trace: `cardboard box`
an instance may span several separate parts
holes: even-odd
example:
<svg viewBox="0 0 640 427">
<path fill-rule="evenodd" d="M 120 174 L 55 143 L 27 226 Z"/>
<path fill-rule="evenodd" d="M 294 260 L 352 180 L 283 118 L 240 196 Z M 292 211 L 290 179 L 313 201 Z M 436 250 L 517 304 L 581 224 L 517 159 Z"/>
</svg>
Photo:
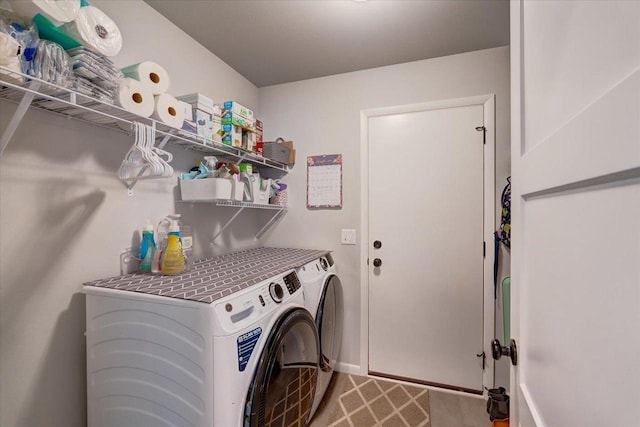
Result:
<svg viewBox="0 0 640 427">
<path fill-rule="evenodd" d="M 223 103 L 223 107 L 224 111 L 223 116 L 229 112 L 235 115 L 242 117 L 251 122 L 255 121 L 254 120 L 254 115 L 253 111 L 246 107 L 236 102 L 232 101 L 227 101 Z"/>
<path fill-rule="evenodd" d="M 262 142 L 256 142 L 254 149 L 254 153 L 258 156 L 263 156 L 263 151 L 264 143 Z"/>
<path fill-rule="evenodd" d="M 242 138 L 242 149 L 252 152 L 253 152 L 255 145 L 255 133 L 250 131 L 246 129 L 243 129 Z"/>
<path fill-rule="evenodd" d="M 281 144 L 289 149 L 289 158 L 287 163 L 290 168 L 294 166 L 295 162 L 295 156 L 296 150 L 294 149 L 294 145 L 293 141 L 285 141 L 281 142 Z"/>
<path fill-rule="evenodd" d="M 185 122 L 186 121 L 194 121 L 193 109 L 191 105 L 191 104 L 188 103 L 183 101 L 178 100 L 178 104 L 183 112 Z"/>
<path fill-rule="evenodd" d="M 222 144 L 222 137 L 224 132 L 223 132 L 221 120 L 219 116 L 217 117 L 214 115 L 212 119 L 212 134 L 213 142 L 218 144 Z"/>
<path fill-rule="evenodd" d="M 263 142 L 263 123 L 261 120 L 255 119 L 255 127 L 256 139 L 256 143 Z"/>
<path fill-rule="evenodd" d="M 199 93 L 191 93 L 193 94 L 183 95 L 175 98 L 178 100 L 184 102 L 192 106 L 193 111 L 194 110 L 198 109 L 206 112 L 212 115 L 215 113 L 214 108 L 214 102 L 212 99 L 205 96 Z M 195 110 L 194 113 L 195 116 Z"/>
<path fill-rule="evenodd" d="M 222 123 L 222 144 L 238 148 L 242 148 L 242 128 L 238 126 L 231 124 L 226 124 Z"/>
<path fill-rule="evenodd" d="M 194 121 L 184 120 L 183 125 L 181 129 L 191 134 L 197 134 L 197 129 L 196 122 Z"/>
<path fill-rule="evenodd" d="M 198 137 L 204 138 L 204 144 L 211 144 L 213 139 L 213 126 L 212 115 L 202 110 L 195 110 L 195 114 L 197 133 Z"/>
<path fill-rule="evenodd" d="M 254 121 L 233 113 L 234 112 L 226 111 L 222 116 L 222 125 L 233 125 L 240 126 L 244 128 L 249 129 L 253 131 L 255 129 L 255 125 Z"/>
</svg>

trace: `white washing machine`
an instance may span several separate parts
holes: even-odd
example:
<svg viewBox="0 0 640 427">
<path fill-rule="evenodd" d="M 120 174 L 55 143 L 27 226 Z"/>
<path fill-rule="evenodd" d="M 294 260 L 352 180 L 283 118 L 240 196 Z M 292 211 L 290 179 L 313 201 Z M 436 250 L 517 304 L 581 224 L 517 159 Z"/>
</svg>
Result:
<svg viewBox="0 0 640 427">
<path fill-rule="evenodd" d="M 311 416 L 314 415 L 325 394 L 333 374 L 339 355 L 342 340 L 343 324 L 343 300 L 342 285 L 337 273 L 336 266 L 331 255 L 327 255 L 310 262 L 297 269 L 304 293 L 306 309 L 313 315 L 320 341 L 320 358 L 318 376 L 318 383 L 315 397 L 311 411 Z"/>
<path fill-rule="evenodd" d="M 294 269 L 217 300 L 210 304 L 187 300 L 85 285 L 83 292 L 87 295 L 88 427 L 236 427 L 305 426 L 309 420 L 318 376 L 319 340 L 314 320 L 306 308 L 300 282 Z"/>
</svg>

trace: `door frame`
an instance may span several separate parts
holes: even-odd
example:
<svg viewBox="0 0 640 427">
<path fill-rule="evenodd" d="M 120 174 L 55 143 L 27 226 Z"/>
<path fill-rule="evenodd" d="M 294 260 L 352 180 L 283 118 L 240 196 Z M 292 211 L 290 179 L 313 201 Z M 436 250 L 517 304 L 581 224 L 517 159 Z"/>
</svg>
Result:
<svg viewBox="0 0 640 427">
<path fill-rule="evenodd" d="M 495 330 L 495 303 L 493 291 L 493 273 L 494 257 L 493 244 L 496 225 L 495 171 L 495 94 L 483 95 L 413 104 L 360 110 L 360 144 L 361 212 L 360 231 L 361 239 L 360 250 L 361 304 L 360 375 L 369 376 L 369 294 L 368 265 L 367 261 L 369 248 L 369 181 L 368 118 L 381 116 L 477 105 L 483 106 L 483 125 L 486 129 L 484 153 L 484 193 L 483 197 L 484 213 L 483 225 L 486 254 L 484 260 L 483 319 L 483 350 L 486 356 L 486 368 L 483 373 L 483 387 L 492 388 L 494 384 L 494 361 L 491 356 L 491 343 Z M 398 149 L 397 154 L 401 157 L 411 157 L 411 153 L 403 153 Z"/>
</svg>

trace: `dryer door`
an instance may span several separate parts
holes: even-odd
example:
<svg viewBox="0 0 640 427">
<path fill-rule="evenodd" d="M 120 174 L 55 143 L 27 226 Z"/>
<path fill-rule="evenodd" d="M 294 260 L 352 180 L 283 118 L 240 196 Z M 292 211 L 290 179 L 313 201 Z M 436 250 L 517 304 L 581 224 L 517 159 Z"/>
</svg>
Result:
<svg viewBox="0 0 640 427">
<path fill-rule="evenodd" d="M 309 312 L 301 307 L 284 313 L 272 328 L 261 356 L 252 382 L 249 388 L 245 410 L 245 419 L 244 426 L 257 427 L 283 426 L 290 427 L 306 427 L 313 401 L 317 381 L 319 353 L 319 339 L 313 319 Z"/>
<path fill-rule="evenodd" d="M 319 334 L 321 354 L 320 363 L 320 369 L 325 372 L 329 372 L 333 369 L 338 358 L 342 339 L 343 323 L 343 309 L 342 286 L 340 279 L 335 275 L 329 275 L 325 281 L 323 287 L 316 316 L 316 324 Z"/>
</svg>

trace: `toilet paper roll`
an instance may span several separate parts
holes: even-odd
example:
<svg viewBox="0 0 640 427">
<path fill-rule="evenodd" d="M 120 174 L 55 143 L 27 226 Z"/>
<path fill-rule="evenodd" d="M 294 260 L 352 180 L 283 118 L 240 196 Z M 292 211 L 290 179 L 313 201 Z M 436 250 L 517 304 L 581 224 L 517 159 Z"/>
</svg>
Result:
<svg viewBox="0 0 640 427">
<path fill-rule="evenodd" d="M 120 79 L 120 82 L 118 92 L 116 99 L 116 104 L 128 111 L 143 117 L 148 117 L 153 114 L 155 107 L 155 102 L 154 97 L 150 90 L 147 86 L 136 80 L 128 78 Z"/>
<path fill-rule="evenodd" d="M 165 93 L 169 89 L 170 80 L 169 75 L 163 67 L 156 63 L 149 61 L 131 65 L 126 67 L 121 70 L 125 76 L 138 80 L 150 87 L 154 95 Z"/>
<path fill-rule="evenodd" d="M 122 47 L 122 37 L 119 29 L 112 19 L 99 9 L 93 6 L 81 7 L 76 19 L 63 25 L 62 29 L 85 46 L 105 56 L 114 56 L 118 54 Z"/>
<path fill-rule="evenodd" d="M 81 0 L 19 0 L 11 2 L 12 9 L 16 14 L 30 19 L 38 13 L 45 15 L 51 21 L 58 26 L 64 23 L 73 21 L 78 16 L 81 6 Z"/>
<path fill-rule="evenodd" d="M 164 93 L 163 94 L 155 95 L 155 109 L 151 117 L 152 118 L 172 127 L 179 129 L 182 127 L 184 120 L 184 113 L 180 107 L 179 102 L 171 95 Z"/>
</svg>

